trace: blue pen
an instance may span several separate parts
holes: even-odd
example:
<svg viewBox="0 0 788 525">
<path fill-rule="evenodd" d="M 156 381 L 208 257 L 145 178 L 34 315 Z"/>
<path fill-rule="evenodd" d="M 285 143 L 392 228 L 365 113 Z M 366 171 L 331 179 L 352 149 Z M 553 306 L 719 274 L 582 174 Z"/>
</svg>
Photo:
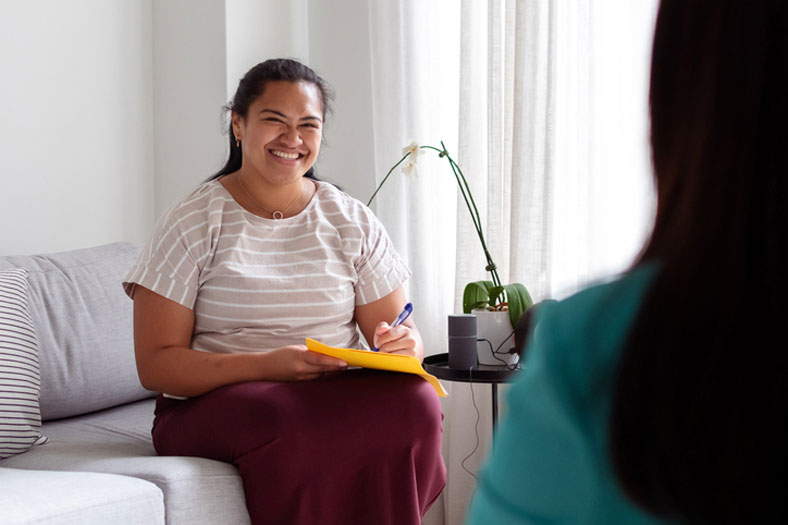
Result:
<svg viewBox="0 0 788 525">
<path fill-rule="evenodd" d="M 412 312 L 413 308 L 412 303 L 408 302 L 405 306 L 402 311 L 391 324 L 391 328 L 398 326 L 404 322 L 408 318 Z M 380 350 L 373 346 L 372 351 L 377 352 Z"/>
</svg>

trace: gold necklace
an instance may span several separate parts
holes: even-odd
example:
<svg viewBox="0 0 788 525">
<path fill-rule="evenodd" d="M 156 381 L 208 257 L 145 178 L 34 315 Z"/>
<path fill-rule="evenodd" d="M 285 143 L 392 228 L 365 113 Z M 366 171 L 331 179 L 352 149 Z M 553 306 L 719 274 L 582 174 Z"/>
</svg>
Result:
<svg viewBox="0 0 788 525">
<path fill-rule="evenodd" d="M 284 215 L 297 200 L 302 196 L 303 192 L 303 186 L 301 183 L 301 190 L 297 196 L 281 211 L 277 210 L 270 211 L 264 206 L 250 193 L 242 182 L 242 178 L 239 173 L 237 179 L 242 189 L 251 200 L 258 206 L 265 211 L 271 215 L 273 219 L 280 220 L 284 218 Z"/>
</svg>

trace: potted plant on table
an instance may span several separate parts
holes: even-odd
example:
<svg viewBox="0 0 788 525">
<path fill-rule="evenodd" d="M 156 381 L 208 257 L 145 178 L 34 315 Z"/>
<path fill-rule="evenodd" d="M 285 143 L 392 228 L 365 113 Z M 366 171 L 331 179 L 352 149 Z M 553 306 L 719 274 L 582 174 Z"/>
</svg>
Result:
<svg viewBox="0 0 788 525">
<path fill-rule="evenodd" d="M 485 240 L 479 212 L 466 179 L 459 165 L 453 160 L 442 141 L 440 148 L 433 146 L 413 143 L 403 149 L 403 156 L 387 173 L 370 198 L 367 204 L 369 206 L 387 180 L 396 168 L 405 162 L 404 168 L 408 171 L 413 171 L 417 158 L 424 150 L 437 152 L 439 157 L 447 159 L 469 212 L 477 234 L 487 263 L 485 271 L 490 273 L 491 279 L 471 282 L 465 286 L 463 296 L 463 312 L 477 314 L 478 336 L 490 342 L 479 342 L 479 363 L 484 364 L 498 364 L 502 361 L 509 363 L 511 361 L 496 357 L 495 353 L 509 353 L 505 344 L 512 336 L 515 325 L 526 310 L 533 305 L 533 301 L 526 287 L 522 283 L 502 284 Z"/>
</svg>

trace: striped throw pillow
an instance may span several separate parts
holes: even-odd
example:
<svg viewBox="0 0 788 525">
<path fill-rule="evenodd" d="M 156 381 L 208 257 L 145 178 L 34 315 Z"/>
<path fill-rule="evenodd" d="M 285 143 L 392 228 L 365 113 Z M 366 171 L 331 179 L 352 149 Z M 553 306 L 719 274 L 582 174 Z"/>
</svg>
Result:
<svg viewBox="0 0 788 525">
<path fill-rule="evenodd" d="M 0 270 L 0 459 L 26 451 L 35 444 L 41 444 L 47 440 L 40 433 L 41 422 L 39 406 L 40 378 L 36 336 L 33 323 L 28 308 L 27 270 L 23 268 Z"/>
</svg>

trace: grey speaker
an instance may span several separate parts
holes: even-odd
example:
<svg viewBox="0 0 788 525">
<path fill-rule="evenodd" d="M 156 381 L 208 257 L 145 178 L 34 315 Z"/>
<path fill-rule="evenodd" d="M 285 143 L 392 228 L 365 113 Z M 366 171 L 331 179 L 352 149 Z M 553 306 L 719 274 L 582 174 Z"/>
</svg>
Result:
<svg viewBox="0 0 788 525">
<path fill-rule="evenodd" d="M 459 314 L 457 315 L 449 315 L 448 320 L 449 356 L 448 360 L 449 368 L 458 369 L 469 369 L 472 367 L 477 367 L 477 327 L 476 316 L 472 314 Z"/>
</svg>

